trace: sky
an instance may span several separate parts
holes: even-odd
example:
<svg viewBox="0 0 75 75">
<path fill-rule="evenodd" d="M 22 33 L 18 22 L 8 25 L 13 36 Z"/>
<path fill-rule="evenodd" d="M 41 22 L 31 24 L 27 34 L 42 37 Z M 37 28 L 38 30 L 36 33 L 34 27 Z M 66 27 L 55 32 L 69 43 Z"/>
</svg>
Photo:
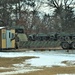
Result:
<svg viewBox="0 0 75 75">
<path fill-rule="evenodd" d="M 35 2 L 37 7 L 33 8 L 40 12 L 44 14 L 46 14 L 44 13 L 48 14 L 52 16 L 54 14 L 54 10 L 57 8 L 50 7 L 47 3 L 49 2 L 47 0 L 34 0 L 37 2 Z M 30 7 L 28 6 L 24 6 L 31 11 L 32 11 L 34 10 Z M 60 0 L 59 3 L 58 2 L 59 6 L 61 2 L 60 1 L 62 1 L 63 6 L 65 4 L 63 3 L 65 0 Z M 68 0 L 67 4 L 68 4 L 73 0 Z M 75 2 L 75 0 L 72 1 Z M 70 6 L 73 7 L 73 5 Z M 42 3 L 40 2 L 42 1 Z M 41 3 L 41 6 L 40 4 Z M 40 6 L 40 7 L 39 8 L 39 6 Z M 23 8 L 22 7 L 22 9 L 23 9 Z M 74 8 L 74 10 L 75 10 L 75 9 Z"/>
<path fill-rule="evenodd" d="M 46 13 L 47 14 L 53 15 L 54 14 L 54 11 L 56 8 L 53 8 L 53 7 L 48 6 L 48 4 L 47 4 L 48 1 L 47 0 L 43 0 L 44 3 L 43 5 L 42 4 L 38 11 Z M 73 0 L 72 4 L 70 5 L 70 7 L 74 7 L 75 0 Z M 65 0 L 60 0 L 58 4 L 60 5 L 61 2 L 60 1 L 62 1 L 63 6 L 64 5 L 64 2 Z M 72 0 L 68 0 L 67 4 L 70 4 L 70 3 Z M 75 8 L 73 10 L 75 12 Z M 39 2 L 38 2 L 39 3 Z M 45 3 L 46 2 L 46 3 Z M 73 5 L 72 4 L 73 4 Z"/>
</svg>

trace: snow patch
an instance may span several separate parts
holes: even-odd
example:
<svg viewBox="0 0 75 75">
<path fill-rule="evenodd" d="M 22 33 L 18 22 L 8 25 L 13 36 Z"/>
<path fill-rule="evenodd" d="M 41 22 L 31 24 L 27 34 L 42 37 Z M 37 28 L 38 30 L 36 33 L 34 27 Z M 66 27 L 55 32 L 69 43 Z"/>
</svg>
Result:
<svg viewBox="0 0 75 75">
<path fill-rule="evenodd" d="M 35 58 L 29 59 L 24 62 L 17 64 L 13 64 L 13 67 L 11 69 L 15 70 L 14 71 L 6 72 L 0 72 L 0 75 L 9 75 L 13 74 L 26 73 L 32 71 L 40 70 L 41 68 L 41 71 L 43 67 L 47 67 L 58 66 L 70 66 L 61 62 L 66 61 L 67 61 L 72 64 L 75 64 L 75 52 L 74 54 L 75 50 L 73 53 L 68 53 L 65 51 L 42 51 L 44 52 L 36 51 L 37 52 L 31 51 L 30 52 L 28 51 L 26 52 L 0 52 L 0 57 L 8 58 L 6 57 L 11 58 L 20 57 L 29 56 L 33 56 L 38 57 L 40 58 Z M 73 75 L 71 74 L 56 74 L 59 75 Z M 0 68 L 2 68 L 1 66 Z"/>
<path fill-rule="evenodd" d="M 1 67 L 0 68 L 1 69 L 9 69 L 11 68 Z"/>
</svg>

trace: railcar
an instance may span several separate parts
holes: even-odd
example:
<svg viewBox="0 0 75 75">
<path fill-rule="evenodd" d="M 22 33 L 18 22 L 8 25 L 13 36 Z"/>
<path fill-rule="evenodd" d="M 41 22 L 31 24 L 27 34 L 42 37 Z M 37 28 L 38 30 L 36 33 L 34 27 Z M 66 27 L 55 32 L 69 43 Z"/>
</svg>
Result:
<svg viewBox="0 0 75 75">
<path fill-rule="evenodd" d="M 0 47 L 1 51 L 3 49 L 10 49 L 15 48 L 15 38 L 14 40 L 15 34 L 15 30 L 13 29 L 9 29 L 5 27 L 0 27 Z"/>
</svg>

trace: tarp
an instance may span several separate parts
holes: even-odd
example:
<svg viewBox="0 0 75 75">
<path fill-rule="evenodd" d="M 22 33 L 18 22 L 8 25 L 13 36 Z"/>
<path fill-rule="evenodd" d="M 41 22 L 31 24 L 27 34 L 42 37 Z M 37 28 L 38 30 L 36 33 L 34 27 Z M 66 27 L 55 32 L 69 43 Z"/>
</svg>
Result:
<svg viewBox="0 0 75 75">
<path fill-rule="evenodd" d="M 19 41 L 28 41 L 28 39 L 26 34 L 18 34 Z"/>
</svg>

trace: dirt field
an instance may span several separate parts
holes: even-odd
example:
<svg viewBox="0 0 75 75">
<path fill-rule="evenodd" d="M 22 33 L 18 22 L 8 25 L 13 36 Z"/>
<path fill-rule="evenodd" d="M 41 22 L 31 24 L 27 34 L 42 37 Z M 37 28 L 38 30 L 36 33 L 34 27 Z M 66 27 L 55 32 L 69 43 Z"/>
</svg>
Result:
<svg viewBox="0 0 75 75">
<path fill-rule="evenodd" d="M 29 73 L 23 73 L 23 74 L 21 74 L 19 73 L 19 74 L 15 74 L 15 75 L 56 75 L 56 74 L 75 74 L 75 67 L 73 65 L 68 67 L 59 67 L 59 66 L 54 66 L 50 68 L 50 67 L 48 68 L 46 67 L 43 68 L 42 70 L 39 70 L 39 71 L 33 71 L 33 72 L 29 72 Z M 22 63 L 24 61 L 28 59 L 30 59 L 35 57 L 16 57 L 16 58 L 0 58 L 0 67 L 6 67 L 6 68 L 10 68 L 10 69 L 0 69 L 0 72 L 7 72 L 7 71 L 13 71 L 13 69 L 11 69 L 11 67 L 13 67 L 13 65 L 12 64 L 18 64 L 18 63 Z M 66 61 L 63 62 L 61 62 L 66 64 Z M 14 74 L 13 75 L 14 75 Z"/>
<path fill-rule="evenodd" d="M 14 66 L 12 65 L 15 64 L 21 63 L 27 59 L 36 58 L 34 57 L 22 57 L 10 58 L 4 58 L 0 57 L 0 66 L 1 68 L 2 66 L 2 70 L 0 67 L 0 73 L 1 72 L 13 71 L 14 70 L 10 68 Z M 4 68 L 3 69 L 3 67 L 4 67 Z"/>
<path fill-rule="evenodd" d="M 75 75 L 75 67 L 54 67 L 50 68 L 46 68 L 43 70 L 33 72 L 22 74 L 16 74 L 19 75 L 50 75 L 63 74 L 70 74 L 70 75 L 74 74 Z"/>
</svg>

